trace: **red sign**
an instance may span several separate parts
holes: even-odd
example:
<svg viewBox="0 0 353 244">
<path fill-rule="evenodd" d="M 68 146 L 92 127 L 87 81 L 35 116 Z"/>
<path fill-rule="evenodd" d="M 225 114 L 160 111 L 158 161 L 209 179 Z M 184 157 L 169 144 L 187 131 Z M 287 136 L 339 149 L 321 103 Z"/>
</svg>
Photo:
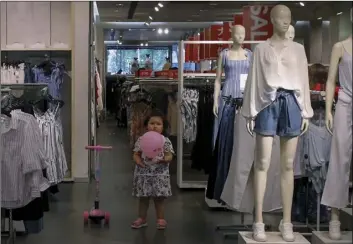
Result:
<svg viewBox="0 0 353 244">
<path fill-rule="evenodd" d="M 255 6 L 247 6 L 243 7 L 243 25 L 246 30 L 246 36 L 245 40 L 254 41 L 261 41 L 266 40 L 272 36 L 273 32 L 273 28 L 270 17 L 270 13 L 273 6 L 267 6 L 257 5 Z"/>
<path fill-rule="evenodd" d="M 234 25 L 243 25 L 243 14 L 236 14 L 234 17 Z"/>
<path fill-rule="evenodd" d="M 191 45 L 189 44 L 185 44 L 185 62 L 190 62 L 190 51 Z M 190 38 L 186 39 L 189 40 L 189 39 Z"/>
<path fill-rule="evenodd" d="M 205 51 L 204 44 L 200 44 L 199 58 L 200 60 L 204 60 L 205 56 Z M 205 34 L 203 30 L 200 34 L 200 41 L 204 41 L 205 39 Z"/>
<path fill-rule="evenodd" d="M 193 44 L 189 44 L 189 62 L 192 62 L 196 61 L 194 59 L 195 57 L 193 56 L 194 50 L 193 52 L 195 45 Z M 189 37 L 188 41 L 189 40 L 190 41 L 194 41 L 194 37 Z"/>
<path fill-rule="evenodd" d="M 205 55 L 204 57 L 207 61 L 210 57 L 210 46 L 212 45 L 208 44 L 205 44 L 204 48 L 205 50 L 204 49 Z M 211 39 L 211 28 L 209 27 L 210 28 L 206 28 L 205 31 L 205 41 L 210 41 Z"/>
<path fill-rule="evenodd" d="M 193 50 L 192 58 L 194 62 L 199 62 L 200 60 L 199 54 L 200 50 L 200 44 L 194 44 L 193 47 L 192 51 Z M 199 35 L 195 35 L 194 37 L 194 41 L 198 41 L 200 40 L 200 36 Z"/>
<path fill-rule="evenodd" d="M 223 41 L 230 41 L 232 39 L 231 36 L 231 31 L 233 24 L 232 22 L 223 22 Z M 225 44 L 224 43 L 223 48 L 228 48 L 232 45 L 230 44 Z"/>
<path fill-rule="evenodd" d="M 222 33 L 223 27 L 222 25 L 212 25 L 210 29 L 211 40 L 213 41 L 222 40 L 222 36 L 219 36 L 219 33 Z M 219 44 L 210 44 L 209 55 L 209 59 L 213 60 L 218 58 L 217 57 L 219 56 L 219 52 L 221 49 L 221 45 Z"/>
</svg>

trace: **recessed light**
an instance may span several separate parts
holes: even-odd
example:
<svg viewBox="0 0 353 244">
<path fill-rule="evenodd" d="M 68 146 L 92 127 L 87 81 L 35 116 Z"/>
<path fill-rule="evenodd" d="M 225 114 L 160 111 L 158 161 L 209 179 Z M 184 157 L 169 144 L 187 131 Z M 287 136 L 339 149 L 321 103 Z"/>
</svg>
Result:
<svg viewBox="0 0 353 244">
<path fill-rule="evenodd" d="M 162 34 L 163 32 L 163 31 L 160 27 L 157 32 L 159 33 L 157 34 Z"/>
<path fill-rule="evenodd" d="M 338 12 L 337 15 L 341 15 L 342 13 L 343 12 Z"/>
<path fill-rule="evenodd" d="M 116 6 L 121 7 L 124 5 L 122 4 L 116 4 Z"/>
<path fill-rule="evenodd" d="M 164 5 L 162 3 L 158 3 L 158 5 L 161 9 Z"/>
<path fill-rule="evenodd" d="M 166 28 L 164 31 L 165 34 L 168 34 L 169 32 L 170 31 Z"/>
<path fill-rule="evenodd" d="M 323 18 L 321 17 L 316 18 L 319 20 L 320 20 Z"/>
<path fill-rule="evenodd" d="M 200 36 L 200 33 L 197 33 L 198 36 Z"/>
<path fill-rule="evenodd" d="M 156 7 L 154 8 L 157 13 L 159 10 L 159 9 L 160 8 Z"/>
<path fill-rule="evenodd" d="M 148 43 L 146 43 L 145 46 L 148 46 Z"/>
<path fill-rule="evenodd" d="M 140 46 L 144 46 L 143 42 L 142 44 L 141 42 Z"/>
<path fill-rule="evenodd" d="M 151 16 L 148 17 L 150 18 L 148 19 L 153 20 L 153 17 Z"/>
<path fill-rule="evenodd" d="M 302 6 L 304 6 L 306 5 L 302 2 L 300 2 L 298 3 Z"/>
</svg>

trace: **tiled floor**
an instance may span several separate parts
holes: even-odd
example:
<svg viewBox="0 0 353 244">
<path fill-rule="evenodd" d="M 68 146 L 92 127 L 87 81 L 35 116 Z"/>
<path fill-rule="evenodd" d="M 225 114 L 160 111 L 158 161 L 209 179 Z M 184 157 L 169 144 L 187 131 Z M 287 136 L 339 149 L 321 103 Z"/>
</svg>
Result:
<svg viewBox="0 0 353 244">
<path fill-rule="evenodd" d="M 61 185 L 57 203 L 51 203 L 51 211 L 45 215 L 44 223 L 45 228 L 39 235 L 32 235 L 25 238 L 18 237 L 15 243 L 22 244 L 77 244 L 81 243 L 90 244 L 186 244 L 217 244 L 221 243 L 230 244 L 236 244 L 236 239 L 225 240 L 221 234 L 215 231 L 217 224 L 240 224 L 239 214 L 222 211 L 210 211 L 204 204 L 204 193 L 200 191 L 181 191 L 176 188 L 175 176 L 173 180 L 174 196 L 169 199 L 166 208 L 166 217 L 169 223 L 167 231 L 156 231 L 153 204 L 150 210 L 149 227 L 143 230 L 130 230 L 130 223 L 136 216 L 136 201 L 131 195 L 131 184 L 133 164 L 131 160 L 131 151 L 128 145 L 128 139 L 126 131 L 116 127 L 114 122 L 106 122 L 99 130 L 99 143 L 113 146 L 114 150 L 110 152 L 104 152 L 101 158 L 103 162 L 101 190 L 101 207 L 111 213 L 111 224 L 109 229 L 101 228 L 92 228 L 84 229 L 82 215 L 83 211 L 91 207 L 94 194 L 94 185 L 85 183 L 65 184 Z M 249 216 L 248 222 L 252 220 Z"/>
</svg>

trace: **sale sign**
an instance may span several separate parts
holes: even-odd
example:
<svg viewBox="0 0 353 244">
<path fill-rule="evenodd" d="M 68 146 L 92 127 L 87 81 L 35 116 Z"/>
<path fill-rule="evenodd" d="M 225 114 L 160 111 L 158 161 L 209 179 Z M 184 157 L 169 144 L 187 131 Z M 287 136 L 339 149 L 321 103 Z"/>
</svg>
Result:
<svg viewBox="0 0 353 244">
<path fill-rule="evenodd" d="M 270 14 L 272 6 L 255 5 L 257 6 L 247 6 L 243 7 L 243 25 L 246 30 L 246 36 L 245 40 L 254 41 L 262 41 L 266 40 L 272 36 L 273 32 L 273 27 L 271 21 Z M 251 49 L 253 50 L 254 45 L 251 45 Z"/>
</svg>

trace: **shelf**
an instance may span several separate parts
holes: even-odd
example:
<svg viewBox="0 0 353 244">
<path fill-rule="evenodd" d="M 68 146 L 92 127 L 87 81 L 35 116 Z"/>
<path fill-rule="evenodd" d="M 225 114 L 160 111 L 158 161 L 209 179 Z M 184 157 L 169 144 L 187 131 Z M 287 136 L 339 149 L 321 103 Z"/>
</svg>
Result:
<svg viewBox="0 0 353 244">
<path fill-rule="evenodd" d="M 42 49 L 30 48 L 15 49 L 7 48 L 2 48 L 1 51 L 22 51 L 20 52 L 27 51 L 71 51 L 71 49 L 67 48 L 52 48 L 48 47 L 50 48 L 43 48 L 45 49 L 41 48 Z"/>
</svg>

